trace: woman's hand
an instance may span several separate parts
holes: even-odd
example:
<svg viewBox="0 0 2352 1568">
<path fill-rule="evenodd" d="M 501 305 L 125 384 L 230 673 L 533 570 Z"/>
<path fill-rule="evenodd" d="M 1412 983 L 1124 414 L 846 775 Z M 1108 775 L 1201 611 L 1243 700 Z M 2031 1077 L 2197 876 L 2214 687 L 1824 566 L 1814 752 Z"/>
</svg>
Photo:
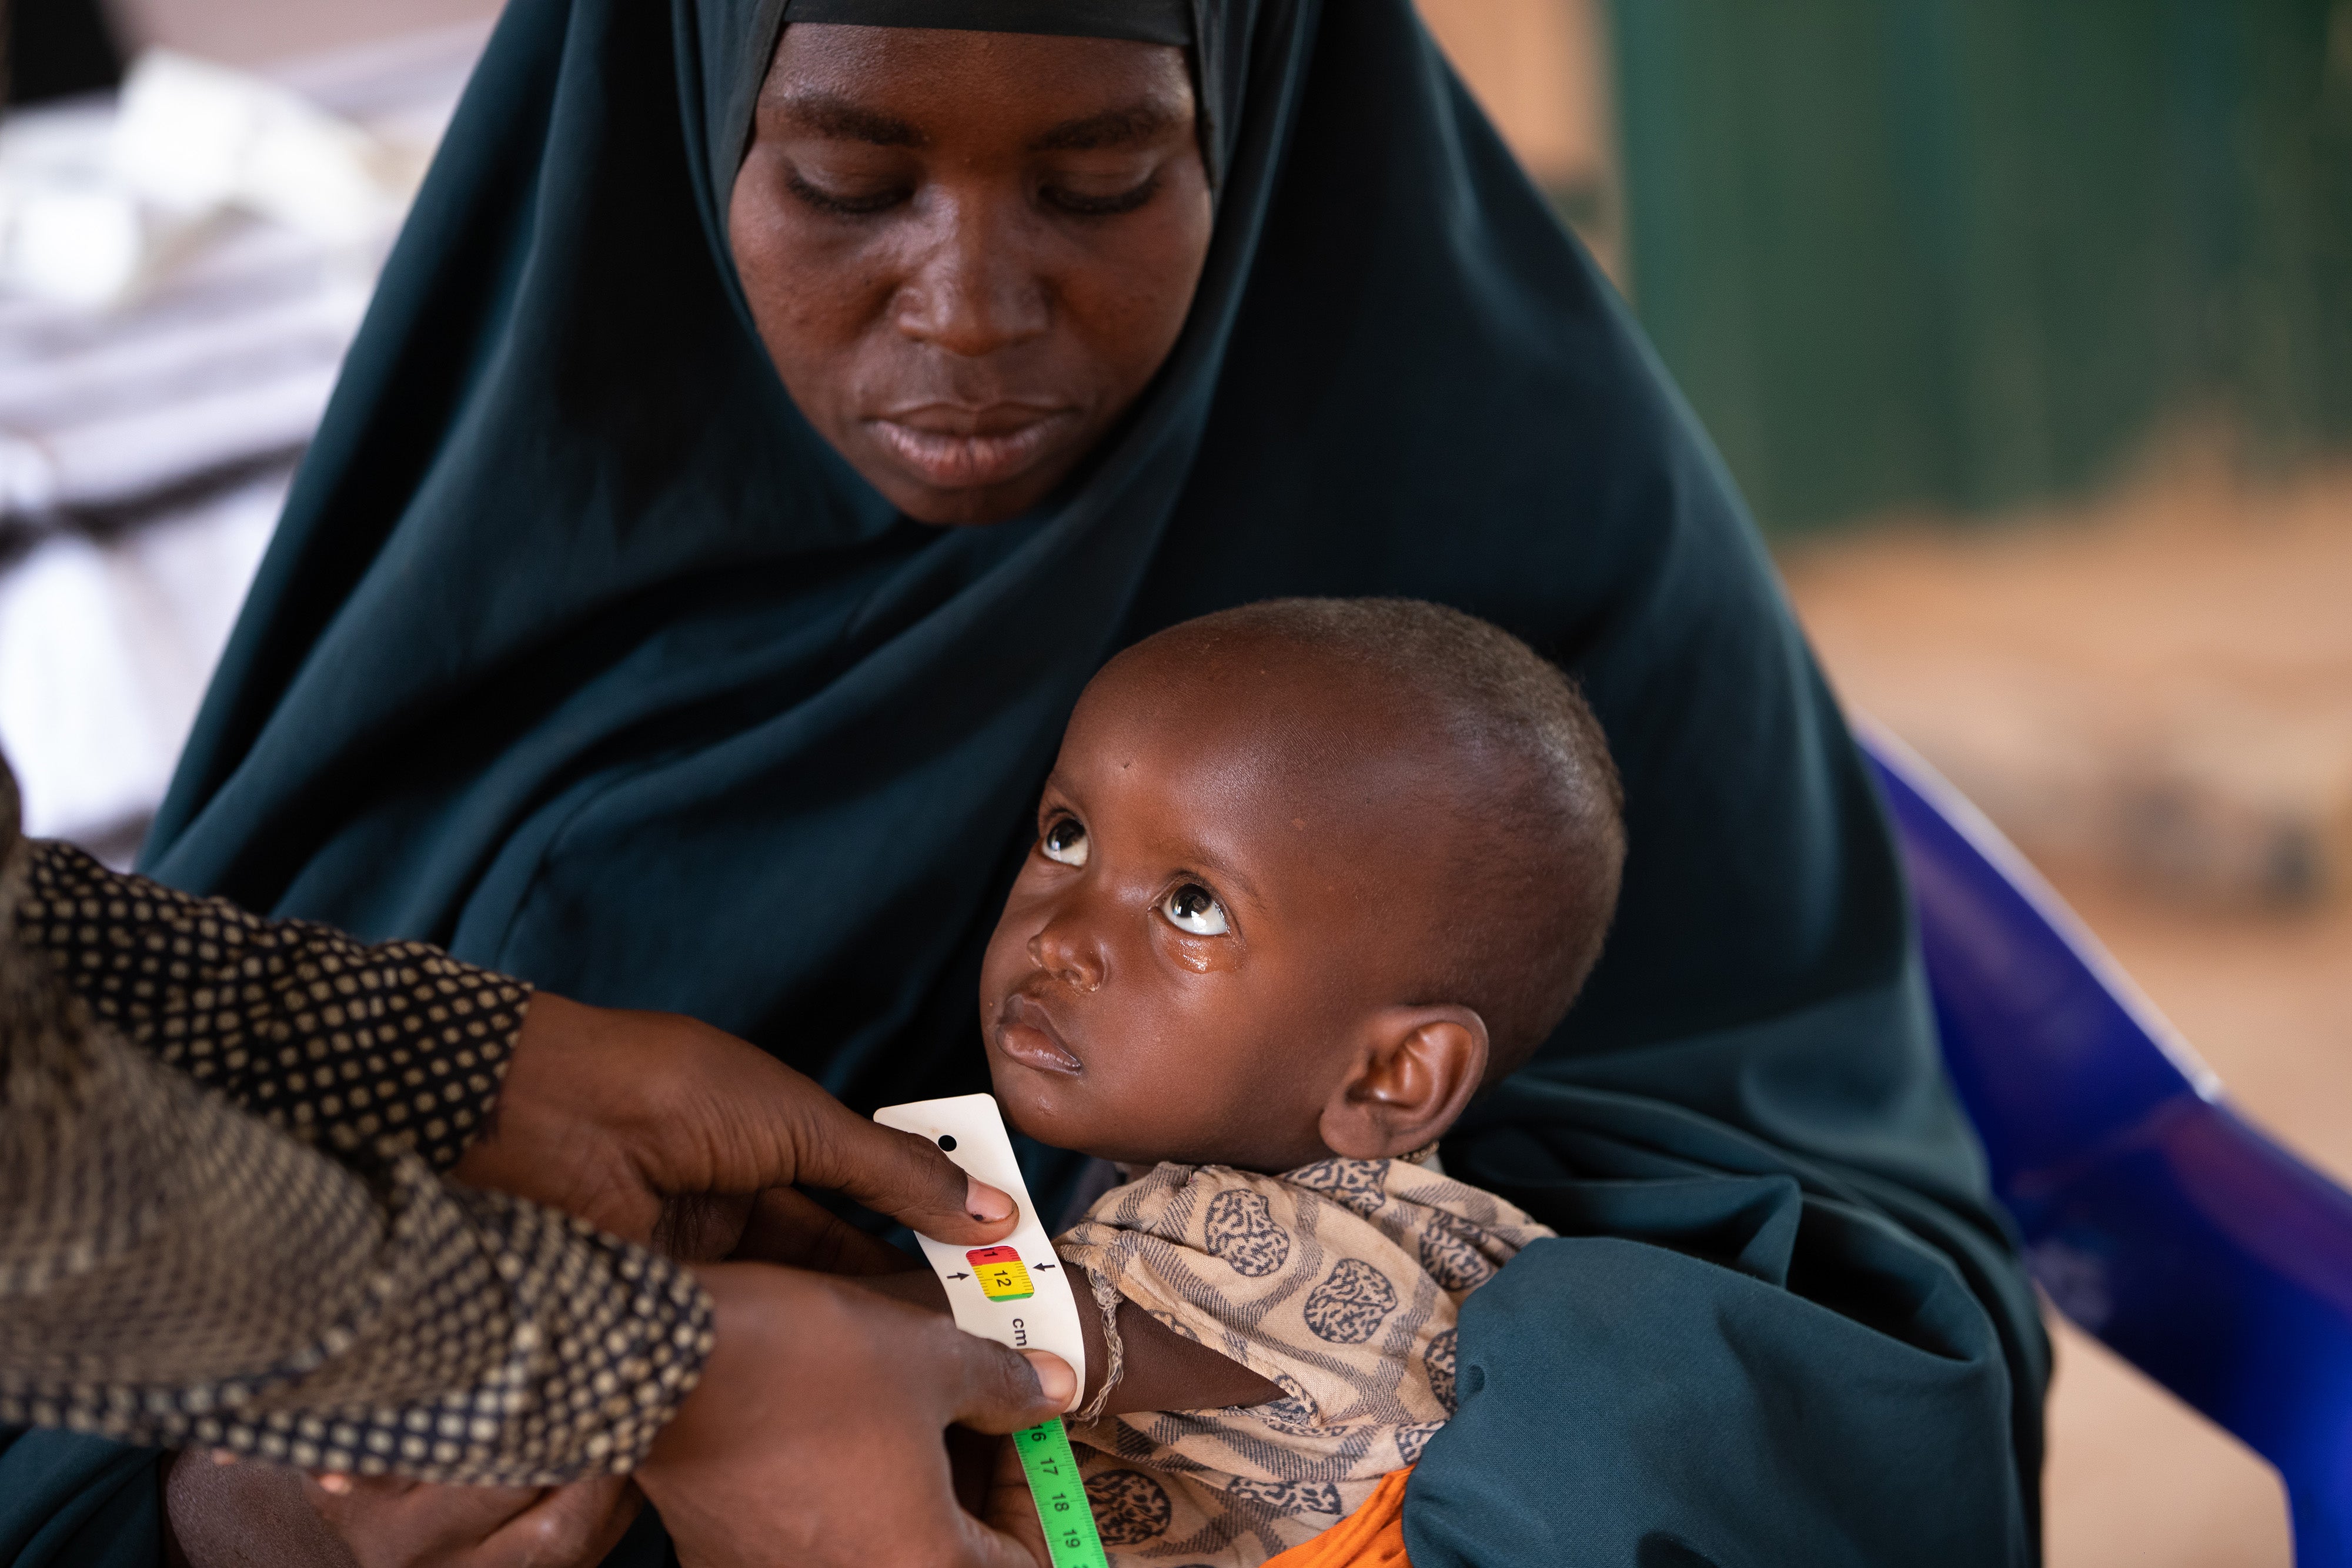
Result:
<svg viewBox="0 0 2352 1568">
<path fill-rule="evenodd" d="M 954 1329 L 949 1321 L 819 1276 L 740 1263 L 697 1270 L 717 1301 L 717 1344 L 700 1382 L 657 1438 L 635 1479 L 660 1513 L 688 1568 L 784 1563 L 817 1568 L 885 1563 L 962 1568 L 1034 1568 L 1029 1552 L 966 1512 L 956 1501 L 943 1431 L 951 1422 L 993 1435 L 1016 1431 L 1060 1413 L 1075 1388 L 1074 1371 L 1045 1353 L 1020 1354 Z"/>
<path fill-rule="evenodd" d="M 1047 1568 L 1052 1559 L 1038 1511 L 1013 1440 L 1001 1437 L 995 1441 L 980 1514 L 983 1522 L 1020 1544 L 1036 1568 Z"/>
<path fill-rule="evenodd" d="M 177 1455 L 166 1485 L 167 1513 L 182 1562 L 197 1568 L 318 1563 L 390 1568 L 593 1568 L 627 1530 L 642 1491 L 655 1502 L 687 1568 L 790 1563 L 798 1568 L 900 1563 L 951 1568 L 1034 1568 L 1027 1550 L 966 1513 L 955 1500 L 943 1432 L 951 1422 L 996 1435 L 1022 1429 L 1062 1410 L 1076 1377 L 1065 1362 L 1039 1352 L 1027 1356 L 954 1329 L 947 1319 L 877 1297 L 844 1281 L 752 1263 L 698 1270 L 717 1303 L 716 1344 L 702 1375 L 635 1474 L 541 1490 L 428 1485 L 393 1479 L 323 1478 L 247 1460 L 219 1468 L 200 1451 Z"/>
<path fill-rule="evenodd" d="M 450 1174 L 466 1184 L 504 1191 L 575 1214 L 611 1233 L 699 1261 L 732 1254 L 763 1190 L 763 1231 L 858 1252 L 814 1203 L 783 1190 L 796 1182 L 839 1192 L 922 1233 L 978 1245 L 1008 1234 L 1016 1215 L 1010 1197 L 969 1178 L 927 1140 L 877 1125 L 843 1106 L 817 1084 L 743 1040 L 681 1015 L 593 1008 L 542 991 L 533 995 L 490 1123 Z M 757 1249 L 772 1261 L 824 1261 L 781 1255 L 773 1243 Z"/>
<path fill-rule="evenodd" d="M 749 1043 L 682 1016 L 590 1008 L 542 991 L 533 996 L 491 1122 L 450 1175 L 571 1212 L 610 1232 L 698 1260 L 740 1253 L 854 1274 L 908 1267 L 910 1261 L 791 1189 L 797 1181 L 842 1192 L 925 1233 L 977 1244 L 1002 1238 L 1017 1218 L 1009 1196 L 968 1178 L 929 1141 L 875 1124 Z M 779 1505 L 820 1543 L 798 1562 L 868 1561 L 847 1542 L 904 1542 L 907 1560 L 977 1568 L 1026 1568 L 953 1502 L 941 1431 L 960 1417 L 991 1431 L 1014 1430 L 1060 1408 L 1017 1354 L 819 1276 L 747 1263 L 703 1272 L 719 1303 L 719 1335 L 705 1374 L 640 1473 L 688 1526 L 677 1532 L 688 1563 L 777 1561 Z M 434 1486 L 393 1479 L 318 1478 L 253 1462 L 218 1468 L 194 1452 L 176 1457 L 166 1489 L 168 1519 L 191 1563 L 338 1562 L 370 1568 L 594 1564 L 625 1529 L 642 1500 L 625 1478 L 605 1478 L 548 1490 Z M 897 1468 L 862 1472 L 841 1462 L 851 1452 Z M 1048 1357 L 1065 1392 L 1071 1374 Z"/>
</svg>

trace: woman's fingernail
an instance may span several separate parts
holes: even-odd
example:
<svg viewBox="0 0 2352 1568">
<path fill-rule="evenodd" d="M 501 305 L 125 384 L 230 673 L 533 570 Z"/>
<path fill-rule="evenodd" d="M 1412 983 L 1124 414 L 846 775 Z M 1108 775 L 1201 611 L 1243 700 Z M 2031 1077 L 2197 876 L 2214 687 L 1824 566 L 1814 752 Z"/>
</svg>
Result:
<svg viewBox="0 0 2352 1568">
<path fill-rule="evenodd" d="M 973 1220 L 984 1223 L 994 1223 L 1012 1218 L 1017 1213 L 1017 1207 L 1008 1194 L 973 1178 L 968 1178 L 967 1209 Z"/>
<path fill-rule="evenodd" d="M 325 1472 L 316 1478 L 321 1489 L 331 1494 L 341 1495 L 349 1493 L 352 1486 L 352 1478 L 347 1474 L 337 1472 Z"/>
<path fill-rule="evenodd" d="M 1044 1397 L 1065 1409 L 1072 1403 L 1077 1391 L 1076 1374 L 1066 1361 L 1051 1353 L 1040 1351 L 1021 1352 L 1029 1362 L 1038 1378 Z"/>
<path fill-rule="evenodd" d="M 213 1463 L 217 1466 L 226 1466 L 237 1462 L 238 1456 L 232 1450 L 217 1448 L 210 1450 L 210 1457 Z"/>
</svg>

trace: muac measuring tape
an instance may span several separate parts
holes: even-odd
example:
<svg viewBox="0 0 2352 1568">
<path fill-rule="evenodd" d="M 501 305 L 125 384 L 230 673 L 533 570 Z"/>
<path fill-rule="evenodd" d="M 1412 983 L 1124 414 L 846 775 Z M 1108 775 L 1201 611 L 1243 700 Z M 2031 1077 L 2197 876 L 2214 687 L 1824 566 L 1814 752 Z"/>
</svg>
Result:
<svg viewBox="0 0 2352 1568">
<path fill-rule="evenodd" d="M 1013 1234 L 992 1247 L 968 1249 L 919 1236 L 926 1259 L 942 1280 L 958 1328 L 1018 1349 L 1041 1349 L 1059 1355 L 1077 1372 L 1080 1399 L 1087 1381 L 1085 1343 L 1076 1301 L 1027 1191 L 994 1098 L 982 1093 L 893 1105 L 875 1112 L 877 1123 L 933 1140 L 964 1172 L 1009 1194 L 1019 1206 L 1019 1220 Z M 1108 1568 L 1104 1552 L 1064 1423 L 1056 1417 L 1015 1434 L 1013 1438 L 1040 1517 L 1054 1568 Z"/>
</svg>

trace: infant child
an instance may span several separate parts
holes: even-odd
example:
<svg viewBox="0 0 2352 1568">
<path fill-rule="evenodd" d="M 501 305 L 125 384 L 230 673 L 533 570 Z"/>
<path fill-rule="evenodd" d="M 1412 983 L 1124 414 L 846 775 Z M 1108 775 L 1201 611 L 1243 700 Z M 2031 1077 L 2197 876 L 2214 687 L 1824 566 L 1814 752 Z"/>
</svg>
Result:
<svg viewBox="0 0 2352 1568">
<path fill-rule="evenodd" d="M 1598 723 L 1562 672 L 1501 630 L 1459 612 L 1409 600 L 1292 600 L 1264 602 L 1177 625 L 1114 658 L 1081 695 L 1039 807 L 1038 833 L 986 953 L 980 1005 L 994 1091 L 1009 1124 L 1041 1142 L 1100 1156 L 1126 1176 L 1055 1243 L 1076 1287 L 1092 1283 L 1088 1390 L 1070 1430 L 1112 1563 L 1256 1565 L 1328 1530 L 1382 1491 L 1384 1506 L 1455 1405 L 1454 1322 L 1465 1296 L 1548 1229 L 1503 1198 L 1446 1177 L 1434 1145 L 1476 1093 L 1521 1064 L 1559 1021 L 1596 958 L 1614 905 L 1623 850 L 1618 783 Z M 1013 1468 L 992 1494 L 991 1519 L 1036 1538 Z"/>
</svg>

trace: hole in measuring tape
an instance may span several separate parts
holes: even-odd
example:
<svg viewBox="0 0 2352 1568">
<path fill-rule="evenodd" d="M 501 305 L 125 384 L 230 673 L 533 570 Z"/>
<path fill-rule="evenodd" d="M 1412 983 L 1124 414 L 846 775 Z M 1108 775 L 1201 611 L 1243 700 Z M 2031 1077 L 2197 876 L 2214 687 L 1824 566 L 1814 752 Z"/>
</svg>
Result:
<svg viewBox="0 0 2352 1568">
<path fill-rule="evenodd" d="M 951 1134 L 940 1134 L 937 1140 L 938 1146 L 944 1152 L 953 1152 L 957 1146 L 957 1139 Z"/>
</svg>

